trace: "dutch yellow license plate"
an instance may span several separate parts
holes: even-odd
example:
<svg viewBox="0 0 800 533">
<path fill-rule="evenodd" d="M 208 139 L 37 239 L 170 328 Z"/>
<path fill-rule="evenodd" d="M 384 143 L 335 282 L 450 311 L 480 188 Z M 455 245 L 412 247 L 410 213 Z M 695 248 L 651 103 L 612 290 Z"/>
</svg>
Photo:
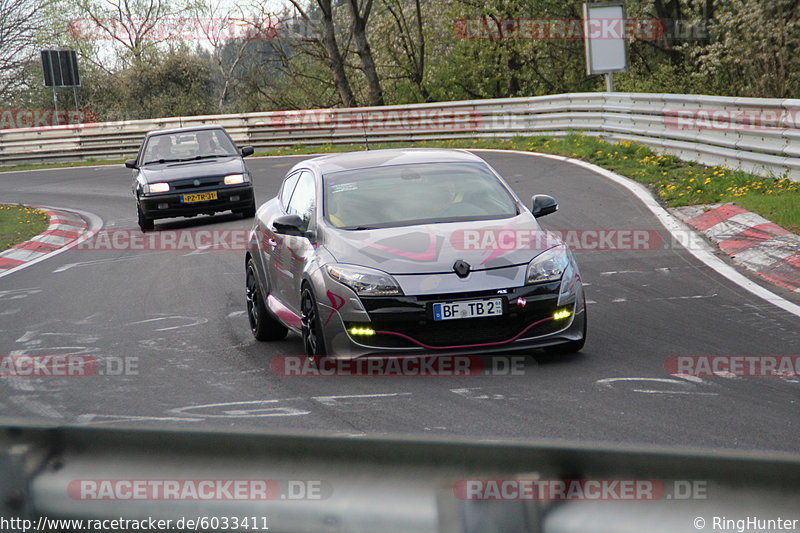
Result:
<svg viewBox="0 0 800 533">
<path fill-rule="evenodd" d="M 191 203 L 215 200 L 218 198 L 217 191 L 212 191 L 210 192 L 187 194 L 183 195 L 183 203 Z"/>
</svg>

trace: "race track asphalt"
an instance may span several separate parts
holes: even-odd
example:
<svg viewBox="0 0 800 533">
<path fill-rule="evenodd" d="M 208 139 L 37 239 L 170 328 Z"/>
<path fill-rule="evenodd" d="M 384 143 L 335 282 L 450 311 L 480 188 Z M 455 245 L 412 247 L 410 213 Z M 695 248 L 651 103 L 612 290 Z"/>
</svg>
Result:
<svg viewBox="0 0 800 533">
<path fill-rule="evenodd" d="M 0 355 L 88 354 L 100 361 L 136 361 L 137 373 L 82 377 L 0 378 L 0 416 L 53 423 L 316 430 L 350 435 L 377 434 L 457 435 L 478 438 L 535 438 L 723 448 L 800 451 L 800 378 L 712 377 L 690 380 L 671 377 L 664 368 L 666 358 L 677 355 L 800 355 L 800 318 L 759 299 L 706 267 L 683 249 L 671 247 L 653 250 L 577 251 L 589 301 L 589 336 L 582 354 L 552 357 L 536 352 L 524 357 L 523 374 L 464 377 L 282 377 L 269 370 L 275 356 L 301 354 L 303 345 L 295 334 L 278 343 L 259 343 L 252 338 L 244 311 L 244 272 L 242 251 L 202 251 L 72 250 L 0 279 Z M 552 194 L 560 201 L 560 211 L 541 220 L 549 229 L 652 229 L 668 235 L 651 213 L 629 191 L 589 171 L 564 162 L 512 154 L 478 152 L 504 176 L 524 200 L 537 193 Z M 128 169 L 104 166 L 0 174 L 1 201 L 85 210 L 102 218 L 105 229 L 137 229 Z M 295 156 L 248 160 L 260 203 L 274 195 L 286 170 L 298 160 Z M 162 229 L 246 229 L 252 222 L 230 214 L 156 223 Z"/>
</svg>

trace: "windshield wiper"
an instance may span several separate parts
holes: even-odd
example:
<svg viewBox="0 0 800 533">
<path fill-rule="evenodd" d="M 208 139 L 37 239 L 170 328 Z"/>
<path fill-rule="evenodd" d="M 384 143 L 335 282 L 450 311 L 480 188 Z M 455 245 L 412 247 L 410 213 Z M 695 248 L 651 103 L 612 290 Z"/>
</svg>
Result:
<svg viewBox="0 0 800 533">
<path fill-rule="evenodd" d="M 179 159 L 159 159 L 157 160 L 152 160 L 144 163 L 143 165 L 147 165 L 155 163 L 163 164 L 164 163 L 179 162 L 183 160 Z"/>
<path fill-rule="evenodd" d="M 349 227 L 343 229 L 350 230 L 369 230 L 380 229 L 376 226 L 358 226 L 354 227 Z"/>
<path fill-rule="evenodd" d="M 186 161 L 206 159 L 217 158 L 232 157 L 234 154 L 206 154 L 202 155 L 198 155 L 190 158 L 183 159 L 180 161 Z"/>
</svg>

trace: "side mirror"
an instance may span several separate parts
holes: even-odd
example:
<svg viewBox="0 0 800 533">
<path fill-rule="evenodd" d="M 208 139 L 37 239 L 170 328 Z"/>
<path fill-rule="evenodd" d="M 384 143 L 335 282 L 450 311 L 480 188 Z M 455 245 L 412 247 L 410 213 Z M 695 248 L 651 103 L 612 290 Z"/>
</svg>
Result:
<svg viewBox="0 0 800 533">
<path fill-rule="evenodd" d="M 538 218 L 552 213 L 558 211 L 558 203 L 552 196 L 546 195 L 534 195 L 532 198 L 532 207 L 531 211 L 534 217 Z"/>
<path fill-rule="evenodd" d="M 298 236 L 305 236 L 306 231 L 305 224 L 301 218 L 297 215 L 283 215 L 274 219 L 273 224 L 274 231 L 279 234 Z"/>
<path fill-rule="evenodd" d="M 246 147 L 242 147 L 240 151 L 242 156 L 245 157 L 252 155 L 254 152 L 254 150 L 252 146 L 244 146 Z"/>
<path fill-rule="evenodd" d="M 132 169 L 136 169 L 137 168 L 136 159 L 130 159 L 125 161 L 125 166 L 128 168 Z"/>
</svg>

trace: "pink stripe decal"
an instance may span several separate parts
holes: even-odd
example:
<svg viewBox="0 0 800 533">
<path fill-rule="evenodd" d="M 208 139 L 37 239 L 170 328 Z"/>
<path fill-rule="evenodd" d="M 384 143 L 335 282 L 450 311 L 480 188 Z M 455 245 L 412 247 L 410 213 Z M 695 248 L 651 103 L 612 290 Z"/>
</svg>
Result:
<svg viewBox="0 0 800 533">
<path fill-rule="evenodd" d="M 435 234 L 426 228 L 429 236 L 429 241 L 428 248 L 422 252 L 412 252 L 398 249 L 375 243 L 365 243 L 370 247 L 408 259 L 420 261 L 431 261 L 436 259 L 436 238 Z"/>
<path fill-rule="evenodd" d="M 400 337 L 424 348 L 434 350 L 441 350 L 456 349 L 494 346 L 506 344 L 513 342 L 522 336 L 529 330 L 535 326 L 545 322 L 555 320 L 551 317 L 547 317 L 531 324 L 525 328 L 519 333 L 508 340 L 488 343 L 436 347 L 427 345 L 407 335 L 395 332 L 385 331 L 376 331 L 376 334 L 386 334 Z"/>
<path fill-rule="evenodd" d="M 323 325 L 327 325 L 335 313 L 337 311 L 343 307 L 345 303 L 345 299 L 339 295 L 332 292 L 333 291 L 327 290 L 327 296 L 331 304 L 332 308 L 331 312 Z"/>
<path fill-rule="evenodd" d="M 267 305 L 271 312 L 283 322 L 299 329 L 303 326 L 300 317 L 271 295 L 269 295 L 267 299 Z"/>
</svg>

